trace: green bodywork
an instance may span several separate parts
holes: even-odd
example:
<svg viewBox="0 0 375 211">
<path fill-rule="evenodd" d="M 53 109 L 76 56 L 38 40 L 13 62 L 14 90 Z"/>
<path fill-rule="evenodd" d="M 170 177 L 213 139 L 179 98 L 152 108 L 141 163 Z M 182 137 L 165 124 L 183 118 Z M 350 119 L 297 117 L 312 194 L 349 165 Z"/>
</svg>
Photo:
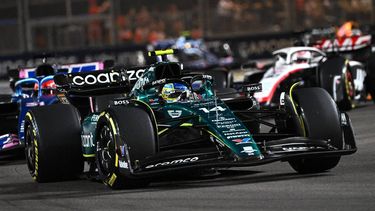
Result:
<svg viewBox="0 0 375 211">
<path fill-rule="evenodd" d="M 260 152 L 248 129 L 245 126 L 220 99 L 214 100 L 213 98 L 208 100 L 204 100 L 191 102 L 166 104 L 161 107 L 153 106 L 153 109 L 160 109 L 171 118 L 177 118 L 176 115 L 182 114 L 178 117 L 190 116 L 192 115 L 200 117 L 195 120 L 190 120 L 185 126 L 196 125 L 207 125 L 207 132 L 211 134 L 219 144 L 227 147 L 240 158 L 246 158 L 250 156 L 260 157 L 261 156 Z"/>
<path fill-rule="evenodd" d="M 82 124 L 82 132 L 81 136 L 82 144 L 83 156 L 86 157 L 93 157 L 95 156 L 96 148 L 96 133 L 95 135 L 96 127 L 99 116 L 97 113 L 92 113 L 85 118 Z"/>
<path fill-rule="evenodd" d="M 144 85 L 152 82 L 156 80 L 154 70 L 159 65 L 166 65 L 165 61 L 156 64 L 145 71 L 143 75 L 135 84 L 130 94 L 132 100 L 145 102 L 152 110 L 163 113 L 165 117 L 170 117 L 171 120 L 189 116 L 198 116 L 189 120 L 180 126 L 187 127 L 198 125 L 205 125 L 206 130 L 217 143 L 230 149 L 239 159 L 256 158 L 261 158 L 261 154 L 250 132 L 247 128 L 235 115 L 226 104 L 215 96 L 212 87 L 212 80 L 205 80 L 200 89 L 200 95 L 204 96 L 198 99 L 193 97 L 180 102 L 167 103 L 160 100 L 160 94 L 157 88 L 153 87 L 148 89 L 144 89 Z M 83 122 L 83 132 L 82 136 L 83 144 L 83 152 L 86 157 L 94 155 L 96 150 L 95 141 L 89 141 L 90 139 L 95 140 L 95 129 L 98 117 L 97 113 L 88 116 Z M 168 128 L 159 127 L 158 135 L 162 135 Z M 169 124 L 173 125 L 174 121 L 169 121 Z M 190 86 L 190 92 L 194 92 Z M 174 124 L 180 124 L 176 120 Z"/>
</svg>

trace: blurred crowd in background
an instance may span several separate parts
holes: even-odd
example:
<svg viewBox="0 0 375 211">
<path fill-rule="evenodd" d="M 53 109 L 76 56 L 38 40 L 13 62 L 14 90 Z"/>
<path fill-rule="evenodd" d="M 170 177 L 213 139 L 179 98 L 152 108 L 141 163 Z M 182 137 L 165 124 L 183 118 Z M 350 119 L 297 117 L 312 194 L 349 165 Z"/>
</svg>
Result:
<svg viewBox="0 0 375 211">
<path fill-rule="evenodd" d="M 199 17 L 199 11 L 196 5 L 183 8 L 175 3 L 171 3 L 166 5 L 155 7 L 141 5 L 138 7 L 127 8 L 121 11 L 122 12 L 116 16 L 116 24 L 118 28 L 118 39 L 122 42 L 133 42 L 137 43 L 152 42 L 168 38 L 180 36 L 182 32 L 189 30 L 194 38 L 202 37 L 202 29 L 198 20 L 195 20 L 195 17 Z"/>
<path fill-rule="evenodd" d="M 0 7 L 0 39 L 8 41 L 0 44 L 0 55 L 29 51 L 56 50 L 73 50 L 78 48 L 114 46 L 118 45 L 151 43 L 160 40 L 177 37 L 183 33 L 187 32 L 194 38 L 207 38 L 254 35 L 287 32 L 309 29 L 316 27 L 338 26 L 349 20 L 354 20 L 361 24 L 372 24 L 375 17 L 374 0 L 177 0 L 161 0 L 155 1 L 143 0 L 15 0 L 2 0 Z"/>
</svg>

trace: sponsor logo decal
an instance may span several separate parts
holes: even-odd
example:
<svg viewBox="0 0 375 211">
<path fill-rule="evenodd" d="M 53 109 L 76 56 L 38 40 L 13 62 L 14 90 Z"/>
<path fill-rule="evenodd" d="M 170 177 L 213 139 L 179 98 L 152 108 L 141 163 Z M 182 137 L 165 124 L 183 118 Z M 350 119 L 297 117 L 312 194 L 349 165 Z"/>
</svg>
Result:
<svg viewBox="0 0 375 211">
<path fill-rule="evenodd" d="M 252 84 L 244 86 L 245 92 L 249 92 L 251 93 L 258 92 L 262 91 L 262 84 L 260 83 L 256 84 Z"/>
<path fill-rule="evenodd" d="M 93 134 L 91 133 L 89 134 L 83 134 L 81 135 L 82 145 L 84 147 L 93 147 L 95 146 L 93 142 Z"/>
<path fill-rule="evenodd" d="M 81 75 L 74 76 L 72 80 L 74 85 L 81 86 L 85 85 L 104 84 L 116 82 L 124 81 L 127 79 L 126 76 L 122 75 L 121 76 L 119 72 L 112 72 L 108 73 L 101 73 L 97 75 L 91 74 L 89 74 L 85 76 L 79 76 Z"/>
<path fill-rule="evenodd" d="M 134 81 L 140 79 L 143 74 L 145 71 L 145 69 L 138 69 L 140 70 L 135 71 L 137 70 L 127 70 L 128 77 L 130 81 Z"/>
<path fill-rule="evenodd" d="M 334 50 L 334 49 L 338 49 L 339 51 L 356 50 L 367 46 L 371 44 L 371 35 L 366 35 L 364 36 L 354 37 L 350 37 L 346 38 L 343 40 L 336 39 L 332 41 L 333 40 L 328 39 L 324 40 L 320 43 L 315 46 L 316 47 L 325 51 L 330 52 Z M 335 48 L 331 47 L 335 45 Z"/>
<path fill-rule="evenodd" d="M 181 116 L 182 112 L 182 110 L 169 110 L 167 111 L 169 115 L 173 118 L 177 118 Z"/>
<path fill-rule="evenodd" d="M 119 163 L 119 167 L 124 169 L 128 169 L 129 167 L 128 163 L 125 161 L 121 161 L 120 159 Z"/>
<path fill-rule="evenodd" d="M 280 105 L 283 106 L 285 105 L 285 92 L 282 92 L 280 95 Z"/>
<path fill-rule="evenodd" d="M 222 112 L 226 110 L 226 108 L 224 108 L 221 106 L 217 106 L 209 110 L 206 108 L 200 108 L 198 109 L 206 113 L 219 111 Z"/>
<path fill-rule="evenodd" d="M 91 121 L 93 122 L 97 122 L 100 116 L 95 114 L 91 117 Z"/>
<path fill-rule="evenodd" d="M 254 150 L 252 146 L 245 146 L 247 147 L 243 147 L 243 151 L 240 152 L 243 153 L 247 153 L 249 155 L 254 155 L 255 150 Z"/>
<path fill-rule="evenodd" d="M 212 76 L 210 75 L 202 75 L 202 78 L 205 79 L 212 80 Z"/>
<path fill-rule="evenodd" d="M 142 77 L 144 78 L 139 78 L 141 79 L 137 80 L 136 84 L 135 84 L 133 89 L 139 89 L 149 82 L 149 79 L 146 77 Z"/>
<path fill-rule="evenodd" d="M 146 166 L 145 168 L 148 169 L 158 167 L 171 165 L 180 164 L 184 164 L 192 162 L 195 162 L 199 160 L 199 157 L 187 157 L 189 158 L 182 159 L 178 159 L 176 160 L 163 162 L 151 165 Z"/>
<path fill-rule="evenodd" d="M 282 147 L 282 150 L 285 151 L 291 152 L 292 151 L 305 151 L 317 149 L 323 149 L 322 147 L 312 146 L 292 146 L 290 147 Z"/>
<path fill-rule="evenodd" d="M 162 84 L 166 83 L 166 79 L 161 79 L 154 81 L 150 84 L 153 86 L 160 84 Z"/>
<path fill-rule="evenodd" d="M 245 138 L 241 139 L 235 139 L 231 141 L 236 142 L 236 144 L 240 144 L 252 142 L 250 141 L 253 139 L 249 138 Z"/>
<path fill-rule="evenodd" d="M 74 73 L 81 72 L 86 72 L 98 70 L 101 68 L 99 68 L 100 64 L 98 63 L 94 63 L 90 64 L 81 64 L 65 65 L 61 67 L 64 68 L 68 69 L 68 72 Z"/>
<path fill-rule="evenodd" d="M 124 157 L 125 157 L 126 154 L 125 145 L 121 145 L 123 146 L 120 146 L 121 156 Z"/>
<path fill-rule="evenodd" d="M 31 107 L 38 106 L 38 103 L 36 102 L 29 102 L 31 103 L 26 103 L 27 108 L 28 107 Z"/>
<path fill-rule="evenodd" d="M 20 133 L 24 133 L 24 126 L 25 120 L 22 120 L 21 123 L 20 129 Z M 23 138 L 23 137 L 22 136 L 22 138 Z"/>
<path fill-rule="evenodd" d="M 160 99 L 155 98 L 155 99 L 150 98 L 152 99 L 149 99 L 149 102 L 151 105 L 158 104 L 159 100 Z"/>
<path fill-rule="evenodd" d="M 70 104 L 68 100 L 67 99 L 64 94 L 58 94 L 57 96 L 61 103 L 64 104 Z"/>
<path fill-rule="evenodd" d="M 121 99 L 123 100 L 114 100 L 113 103 L 115 106 L 118 105 L 125 105 L 129 104 L 129 101 L 127 100 Z"/>
</svg>

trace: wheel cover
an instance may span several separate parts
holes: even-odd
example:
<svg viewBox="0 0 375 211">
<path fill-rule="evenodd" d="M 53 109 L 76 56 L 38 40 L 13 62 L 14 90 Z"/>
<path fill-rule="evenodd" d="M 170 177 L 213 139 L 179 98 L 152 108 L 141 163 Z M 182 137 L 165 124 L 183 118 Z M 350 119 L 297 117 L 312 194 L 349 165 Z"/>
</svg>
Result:
<svg viewBox="0 0 375 211">
<path fill-rule="evenodd" d="M 99 133 L 98 142 L 98 163 L 99 167 L 104 175 L 109 175 L 114 172 L 115 168 L 115 144 L 114 137 L 112 133 L 110 128 L 106 125 L 105 125 L 100 129 Z"/>
<path fill-rule="evenodd" d="M 31 174 L 33 175 L 35 172 L 35 142 L 34 144 L 36 138 L 34 135 L 32 126 L 30 125 L 29 125 L 26 130 L 25 141 L 25 153 L 26 155 L 28 168 Z"/>
</svg>

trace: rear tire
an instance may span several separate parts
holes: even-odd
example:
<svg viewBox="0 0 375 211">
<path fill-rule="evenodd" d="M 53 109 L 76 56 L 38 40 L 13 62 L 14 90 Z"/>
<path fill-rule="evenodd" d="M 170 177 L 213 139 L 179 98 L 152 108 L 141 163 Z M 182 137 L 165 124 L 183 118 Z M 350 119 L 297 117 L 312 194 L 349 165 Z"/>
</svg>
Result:
<svg viewBox="0 0 375 211">
<path fill-rule="evenodd" d="M 369 76 L 366 77 L 365 81 L 366 85 L 367 93 L 370 94 L 372 100 L 375 104 L 375 73 L 374 76 L 369 75 Z"/>
<path fill-rule="evenodd" d="M 365 83 L 368 94 L 370 94 L 373 101 L 375 104 L 375 54 L 371 54 L 370 58 L 368 59 L 367 70 L 367 75 L 365 79 Z"/>
<path fill-rule="evenodd" d="M 0 110 L 2 114 L 0 116 L 0 135 L 8 134 L 10 133 L 17 134 L 18 132 L 18 126 L 19 106 L 17 103 L 13 103 L 9 102 L 3 103 L 0 102 Z"/>
<path fill-rule="evenodd" d="M 304 130 L 306 134 L 299 134 L 304 135 L 312 139 L 319 139 L 330 140 L 329 144 L 338 149 L 343 149 L 343 140 L 339 115 L 336 104 L 328 93 L 323 89 L 315 87 L 316 88 L 308 88 L 296 90 L 293 94 L 293 99 L 296 105 L 300 117 L 302 117 Z M 339 162 L 340 156 L 335 157 L 306 158 L 302 159 L 288 161 L 291 167 L 299 173 L 316 173 L 325 171 L 334 168 Z"/>
<path fill-rule="evenodd" d="M 337 56 L 329 59 L 320 65 L 319 76 L 319 81 L 320 86 L 328 92 L 333 98 L 335 93 L 337 97 L 336 102 L 338 106 L 341 110 L 351 110 L 355 94 L 355 90 L 353 78 L 348 66 L 346 63 L 346 59 L 342 57 Z M 335 90 L 333 88 L 335 83 L 334 76 L 340 76 L 340 82 L 341 86 L 334 94 Z M 342 70 L 346 67 L 346 72 L 342 74 Z"/>
<path fill-rule="evenodd" d="M 12 96 L 7 94 L 0 94 L 0 103 L 10 103 L 12 98 Z"/>
<path fill-rule="evenodd" d="M 340 82 L 344 84 L 342 91 L 343 98 L 341 101 L 337 102 L 338 107 L 342 110 L 346 111 L 352 109 L 353 107 L 353 102 L 355 95 L 355 90 L 353 77 L 350 71 L 348 69 L 347 72 L 343 75 L 342 82 Z"/>
<path fill-rule="evenodd" d="M 58 104 L 40 107 L 31 109 L 26 115 L 25 120 L 25 150 L 29 171 L 35 181 L 40 182 L 47 182 L 58 181 L 77 178 L 83 172 L 83 160 L 81 148 L 81 140 L 80 136 L 81 130 L 79 115 L 76 109 L 72 105 Z"/>
<path fill-rule="evenodd" d="M 142 187 L 148 185 L 148 181 L 143 179 L 139 179 L 132 176 L 129 169 L 137 167 L 138 163 L 147 157 L 154 155 L 156 152 L 156 142 L 155 125 L 150 116 L 146 111 L 139 107 L 129 106 L 114 106 L 106 110 L 105 114 L 100 117 L 98 121 L 97 134 L 98 148 L 96 157 L 96 161 L 100 177 L 103 183 L 114 189 Z M 121 167 L 120 162 L 127 167 Z"/>
</svg>

